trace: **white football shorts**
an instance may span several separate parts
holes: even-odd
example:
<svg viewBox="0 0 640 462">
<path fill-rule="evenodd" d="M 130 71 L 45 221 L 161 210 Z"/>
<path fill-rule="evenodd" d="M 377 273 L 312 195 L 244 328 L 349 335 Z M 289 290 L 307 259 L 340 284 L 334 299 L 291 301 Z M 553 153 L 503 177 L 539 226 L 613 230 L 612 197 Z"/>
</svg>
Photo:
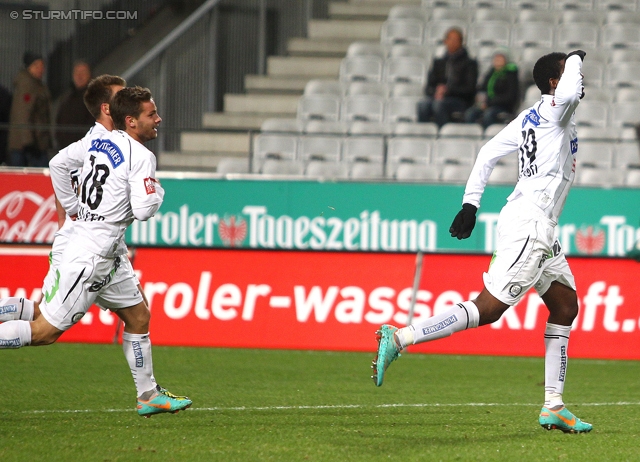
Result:
<svg viewBox="0 0 640 462">
<path fill-rule="evenodd" d="M 553 281 L 557 281 L 575 290 L 575 281 L 565 257 L 554 235 L 555 224 L 533 205 L 522 198 L 507 203 L 503 208 L 498 219 L 497 228 L 497 247 L 488 270 L 483 276 L 485 288 L 497 299 L 510 306 L 516 304 L 533 286 L 541 297 L 549 288 Z"/>
<path fill-rule="evenodd" d="M 116 310 L 133 306 L 143 301 L 142 295 L 138 288 L 138 282 L 130 262 L 126 255 L 114 258 L 106 258 L 93 254 L 82 248 L 63 245 L 61 240 L 58 245 L 54 242 L 50 268 L 43 285 L 43 296 L 40 306 L 41 313 L 50 324 L 59 329 L 65 331 L 80 320 L 94 302 L 102 309 Z M 60 247 L 65 247 L 64 252 L 60 252 Z"/>
</svg>

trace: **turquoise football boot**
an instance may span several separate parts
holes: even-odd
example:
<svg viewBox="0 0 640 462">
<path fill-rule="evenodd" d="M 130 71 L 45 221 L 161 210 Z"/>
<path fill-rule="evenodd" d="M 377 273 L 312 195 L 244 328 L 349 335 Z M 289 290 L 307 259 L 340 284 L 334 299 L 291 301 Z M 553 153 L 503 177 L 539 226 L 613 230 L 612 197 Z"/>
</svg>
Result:
<svg viewBox="0 0 640 462">
<path fill-rule="evenodd" d="M 591 424 L 582 421 L 578 418 L 565 407 L 564 406 L 558 410 L 553 410 L 543 407 L 540 413 L 539 422 L 542 427 L 548 430 L 558 429 L 565 433 L 587 433 L 591 431 L 593 427 Z"/>
<path fill-rule="evenodd" d="M 192 401 L 187 398 L 177 398 L 169 396 L 171 393 L 165 390 L 164 392 L 156 392 L 152 398 L 148 400 L 144 400 L 138 399 L 137 406 L 137 411 L 139 415 L 147 418 L 154 414 L 167 413 L 176 413 L 179 411 L 187 409 L 192 405 Z"/>
<path fill-rule="evenodd" d="M 398 329 L 390 325 L 382 325 L 380 330 L 376 331 L 376 338 L 379 344 L 377 357 L 372 361 L 372 368 L 374 372 L 372 378 L 376 386 L 381 386 L 383 382 L 385 372 L 389 365 L 400 356 L 400 349 L 397 345 L 394 338 L 394 334 Z"/>
</svg>

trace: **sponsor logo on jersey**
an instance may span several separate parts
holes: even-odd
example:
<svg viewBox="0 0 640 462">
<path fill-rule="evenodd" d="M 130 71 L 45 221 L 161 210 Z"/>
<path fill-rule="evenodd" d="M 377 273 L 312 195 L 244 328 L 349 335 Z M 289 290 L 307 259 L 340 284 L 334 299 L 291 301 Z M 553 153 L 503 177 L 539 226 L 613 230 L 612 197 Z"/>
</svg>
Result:
<svg viewBox="0 0 640 462">
<path fill-rule="evenodd" d="M 106 154 L 109 159 L 114 169 L 124 162 L 124 157 L 118 146 L 110 140 L 96 139 L 92 141 L 89 152 L 98 152 Z"/>
<path fill-rule="evenodd" d="M 570 141 L 570 146 L 571 152 L 574 156 L 577 152 L 578 150 L 578 139 L 577 137 Z"/>
<path fill-rule="evenodd" d="M 445 319 L 437 324 L 433 326 L 427 327 L 422 329 L 423 335 L 429 335 L 440 331 L 444 329 L 458 320 L 458 319 L 455 315 L 451 315 L 451 316 Z"/>
<path fill-rule="evenodd" d="M 91 285 L 88 292 L 97 292 L 109 283 L 115 275 L 120 265 L 120 257 L 116 257 L 114 263 L 114 267 L 106 277 L 101 281 L 96 282 Z"/>
<path fill-rule="evenodd" d="M 82 319 L 84 315 L 84 313 L 75 313 L 72 317 L 72 322 L 75 323 L 76 323 Z"/>
<path fill-rule="evenodd" d="M 522 290 L 522 286 L 518 284 L 512 284 L 509 289 L 508 291 L 509 293 L 512 297 L 516 297 L 520 294 Z"/>
<path fill-rule="evenodd" d="M 11 313 L 16 313 L 17 311 L 17 305 L 6 305 L 4 306 L 0 306 L 0 315 Z"/>
<path fill-rule="evenodd" d="M 605 246 L 605 232 L 601 228 L 590 226 L 579 228 L 576 234 L 576 246 L 579 252 L 585 254 L 598 254 L 602 252 Z"/>
<path fill-rule="evenodd" d="M 155 184 L 158 181 L 154 178 L 148 177 L 150 178 L 145 178 L 144 181 L 145 188 L 147 195 L 154 194 L 156 193 L 156 189 Z"/>
<path fill-rule="evenodd" d="M 133 341 L 132 343 L 133 353 L 134 351 L 135 363 L 136 367 L 143 367 L 144 363 L 142 351 L 141 346 L 139 341 Z"/>
<path fill-rule="evenodd" d="M 535 109 L 530 109 L 530 111 L 524 118 L 522 124 L 522 128 L 524 128 L 528 121 L 531 124 L 536 127 L 540 125 L 540 117 L 537 113 Z"/>
</svg>

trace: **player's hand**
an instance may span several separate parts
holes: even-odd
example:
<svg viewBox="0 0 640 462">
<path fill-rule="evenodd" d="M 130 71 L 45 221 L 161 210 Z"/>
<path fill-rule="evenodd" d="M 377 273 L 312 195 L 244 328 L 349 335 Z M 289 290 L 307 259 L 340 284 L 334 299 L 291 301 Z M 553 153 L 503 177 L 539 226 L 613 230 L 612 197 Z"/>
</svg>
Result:
<svg viewBox="0 0 640 462">
<path fill-rule="evenodd" d="M 473 206 L 472 204 L 464 203 L 461 210 L 458 213 L 454 219 L 449 231 L 452 237 L 456 237 L 459 240 L 468 238 L 475 227 L 477 207 Z"/>
<path fill-rule="evenodd" d="M 571 52 L 567 55 L 567 59 L 568 58 L 573 55 L 578 55 L 581 59 L 583 62 L 586 55 L 586 52 L 582 50 L 576 50 Z"/>
</svg>

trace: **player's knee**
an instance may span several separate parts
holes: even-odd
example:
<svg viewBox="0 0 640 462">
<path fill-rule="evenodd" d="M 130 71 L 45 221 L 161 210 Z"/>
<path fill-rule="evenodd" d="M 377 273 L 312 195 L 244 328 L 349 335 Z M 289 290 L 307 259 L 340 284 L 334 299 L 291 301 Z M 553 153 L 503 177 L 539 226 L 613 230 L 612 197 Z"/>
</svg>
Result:
<svg viewBox="0 0 640 462">
<path fill-rule="evenodd" d="M 31 330 L 31 346 L 41 346 L 48 345 L 52 344 L 56 342 L 63 332 L 50 325 L 38 322 L 33 322 Z"/>
</svg>

